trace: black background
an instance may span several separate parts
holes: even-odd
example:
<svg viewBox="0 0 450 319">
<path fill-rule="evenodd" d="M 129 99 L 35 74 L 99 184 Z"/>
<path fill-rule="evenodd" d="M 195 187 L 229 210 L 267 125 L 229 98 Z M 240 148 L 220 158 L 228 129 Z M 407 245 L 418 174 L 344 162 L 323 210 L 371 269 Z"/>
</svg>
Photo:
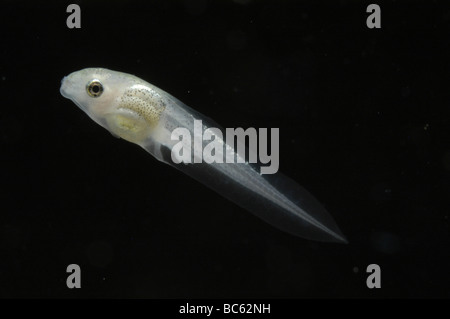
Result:
<svg viewBox="0 0 450 319">
<path fill-rule="evenodd" d="M 73 1 L 37 2 L 2 1 L 0 15 L 1 37 L 0 62 L 0 188 L 0 297 L 254 298 L 355 297 L 449 297 L 449 213 L 450 161 L 449 102 L 450 6 L 444 1 L 376 1 L 381 7 L 382 29 L 367 29 L 367 1 L 197 1 L 97 2 L 77 1 L 81 8 L 81 29 L 66 28 L 66 7 Z M 328 208 L 349 240 L 349 245 L 318 243 L 294 237 L 277 230 L 197 182 L 157 160 L 135 145 L 114 138 L 58 93 L 62 76 L 86 67 L 102 67 L 134 74 L 156 85 L 226 127 L 280 127 L 280 170 L 308 189 Z M 66 265 L 78 263 L 82 270 L 82 289 L 70 290 L 66 287 Z M 378 263 L 382 272 L 382 288 L 370 290 L 366 285 L 366 266 Z"/>
</svg>

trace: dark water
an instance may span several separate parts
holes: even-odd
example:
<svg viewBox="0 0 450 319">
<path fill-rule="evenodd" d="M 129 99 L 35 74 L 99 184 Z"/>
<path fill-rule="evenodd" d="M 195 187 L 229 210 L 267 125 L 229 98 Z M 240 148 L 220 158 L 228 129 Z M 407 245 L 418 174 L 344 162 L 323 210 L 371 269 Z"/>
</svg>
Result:
<svg viewBox="0 0 450 319">
<path fill-rule="evenodd" d="M 7 1 L 1 3 L 0 94 L 1 203 L 0 224 L 0 297 L 139 297 L 150 298 L 333 297 L 449 297 L 450 237 L 449 215 L 450 161 L 449 102 L 450 6 L 444 1 L 377 1 L 381 8 L 381 29 L 367 29 L 367 1 L 198 1 L 107 2 L 77 2 L 81 7 L 81 29 L 66 28 L 66 8 L 72 1 L 30 3 Z M 304 240 L 281 232 L 169 166 L 159 163 L 139 147 L 114 138 L 58 93 L 62 76 L 86 67 L 103 67 L 134 74 L 165 90 L 225 127 L 280 127 L 280 170 L 313 193 L 327 208 L 349 240 L 349 245 L 328 244 Z M 77 263 L 82 268 L 82 288 L 75 291 L 66 288 L 66 266 Z M 381 289 L 366 288 L 366 267 L 372 263 L 381 267 Z"/>
</svg>

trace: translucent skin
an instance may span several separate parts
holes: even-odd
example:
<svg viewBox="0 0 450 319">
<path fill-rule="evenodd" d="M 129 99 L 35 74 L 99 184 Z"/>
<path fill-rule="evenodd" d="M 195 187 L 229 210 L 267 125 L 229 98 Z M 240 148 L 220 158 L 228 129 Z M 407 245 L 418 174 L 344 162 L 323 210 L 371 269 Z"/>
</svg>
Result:
<svg viewBox="0 0 450 319">
<path fill-rule="evenodd" d="M 180 141 L 171 139 L 171 134 L 174 128 L 187 128 L 193 137 L 194 120 L 202 120 L 202 132 L 212 127 L 220 128 L 217 124 L 203 115 L 193 110 L 166 92 L 132 75 L 100 68 L 87 68 L 70 74 L 62 80 L 60 92 L 66 98 L 70 99 L 97 123 L 115 135 L 142 147 L 156 158 L 184 172 L 277 228 L 297 236 L 313 240 L 346 243 L 346 240 L 331 216 L 315 198 L 295 182 L 279 172 L 269 176 L 260 174 L 257 166 L 249 163 L 208 163 L 204 160 L 200 163 L 187 164 L 183 163 L 175 164 L 171 157 L 172 147 Z M 93 97 L 88 94 L 86 85 L 93 80 L 97 80 L 104 86 L 101 96 Z M 245 158 L 240 154 L 223 140 L 217 140 L 235 156 Z M 203 148 L 208 141 L 203 141 Z M 196 155 L 192 148 L 192 154 Z"/>
</svg>

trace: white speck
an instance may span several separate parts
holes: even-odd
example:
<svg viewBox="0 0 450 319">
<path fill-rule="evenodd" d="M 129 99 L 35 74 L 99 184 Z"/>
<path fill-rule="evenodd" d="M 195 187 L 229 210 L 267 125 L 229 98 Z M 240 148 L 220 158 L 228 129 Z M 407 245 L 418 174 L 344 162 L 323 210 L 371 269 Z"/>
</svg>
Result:
<svg viewBox="0 0 450 319">
<path fill-rule="evenodd" d="M 189 90 L 187 91 L 188 95 L 191 91 Z"/>
<path fill-rule="evenodd" d="M 359 268 L 355 266 L 356 267 L 352 267 L 354 268 L 352 269 L 354 273 L 358 273 L 359 272 Z"/>
</svg>

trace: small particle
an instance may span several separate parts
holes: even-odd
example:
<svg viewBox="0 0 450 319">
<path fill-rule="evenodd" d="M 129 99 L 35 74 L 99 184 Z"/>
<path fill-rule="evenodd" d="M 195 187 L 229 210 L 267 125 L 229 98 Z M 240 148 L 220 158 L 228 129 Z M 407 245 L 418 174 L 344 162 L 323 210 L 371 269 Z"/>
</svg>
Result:
<svg viewBox="0 0 450 319">
<path fill-rule="evenodd" d="M 445 170 L 450 171 L 450 151 L 447 151 L 442 157 L 441 161 L 443 166 Z"/>
<path fill-rule="evenodd" d="M 234 2 L 241 5 L 246 5 L 250 4 L 252 0 L 233 0 L 233 2 Z"/>
<path fill-rule="evenodd" d="M 3 80 L 1 81 L 3 81 L 7 80 L 6 79 L 5 75 L 4 77 L 3 75 L 1 79 Z"/>
<path fill-rule="evenodd" d="M 202 14 L 206 11 L 207 7 L 208 4 L 206 0 L 194 0 L 196 1 L 188 0 L 184 0 L 184 6 L 187 13 L 193 15 L 198 15 Z"/>
<path fill-rule="evenodd" d="M 103 268 L 110 264 L 114 256 L 114 252 L 112 246 L 108 242 L 100 241 L 95 241 L 91 243 L 86 247 L 86 253 L 90 264 L 96 267 Z"/>
<path fill-rule="evenodd" d="M 411 92 L 410 88 L 406 86 L 405 88 L 404 86 L 401 90 L 401 96 L 404 98 L 409 97 L 411 93 Z"/>
<path fill-rule="evenodd" d="M 104 277 L 101 279 L 104 281 L 107 279 Z"/>
<path fill-rule="evenodd" d="M 395 234 L 390 232 L 384 231 L 378 231 L 371 234 L 371 243 L 373 248 L 377 251 L 387 254 L 394 254 L 400 250 L 401 246 L 399 237 Z"/>
<path fill-rule="evenodd" d="M 189 89 L 187 92 L 188 94 L 192 92 L 190 91 Z"/>
<path fill-rule="evenodd" d="M 429 129 L 429 125 L 427 122 L 424 127 L 424 130 L 428 130 Z"/>
<path fill-rule="evenodd" d="M 373 185 L 369 194 L 369 195 L 371 199 L 380 203 L 384 203 L 391 200 L 392 198 L 392 189 L 389 184 L 390 183 L 384 182 L 380 182 Z"/>
<path fill-rule="evenodd" d="M 355 266 L 355 268 L 354 266 L 352 270 L 354 273 L 358 273 L 359 272 L 359 268 Z"/>
<path fill-rule="evenodd" d="M 232 50 L 239 50 L 244 49 L 247 43 L 247 37 L 245 33 L 243 31 L 239 30 L 234 30 L 230 32 L 229 32 L 227 36 L 227 41 L 228 47 Z"/>
</svg>

